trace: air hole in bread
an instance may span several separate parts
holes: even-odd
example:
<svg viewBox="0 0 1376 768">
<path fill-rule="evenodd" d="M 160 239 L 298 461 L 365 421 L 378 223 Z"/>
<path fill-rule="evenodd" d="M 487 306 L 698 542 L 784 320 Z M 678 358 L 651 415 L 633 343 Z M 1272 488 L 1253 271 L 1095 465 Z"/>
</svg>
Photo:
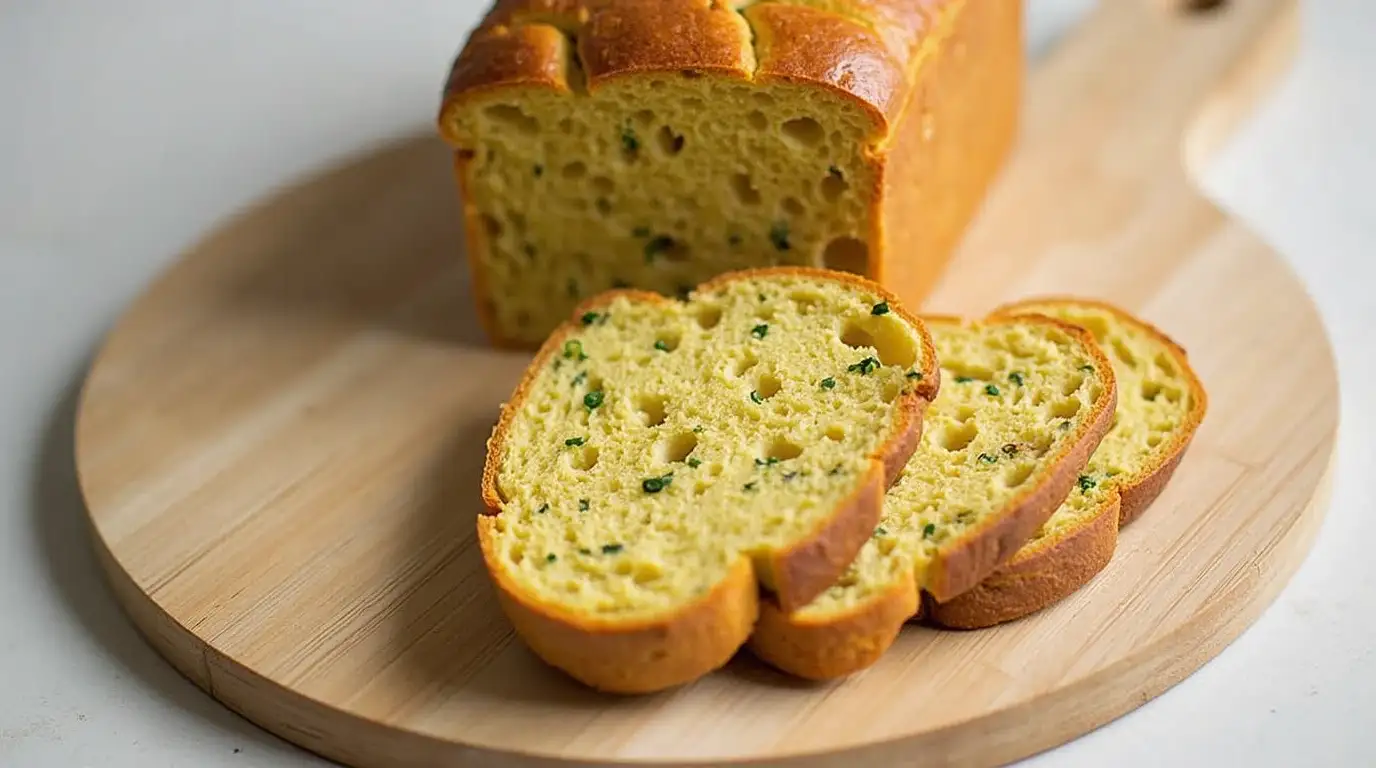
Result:
<svg viewBox="0 0 1376 768">
<path fill-rule="evenodd" d="M 1158 447 L 1162 441 L 1161 435 L 1157 434 L 1149 435 L 1146 441 L 1147 445 L 1152 448 Z"/>
<path fill-rule="evenodd" d="M 696 449 L 698 442 L 696 435 L 689 431 L 677 432 L 666 440 L 660 442 L 656 449 L 659 460 L 665 462 L 683 462 Z"/>
<path fill-rule="evenodd" d="M 657 335 L 655 346 L 663 352 L 671 352 L 677 349 L 681 342 L 681 338 L 679 334 L 675 332 L 669 332 L 665 331 Z"/>
<path fill-rule="evenodd" d="M 806 211 L 805 207 L 795 198 L 791 196 L 784 198 L 782 205 L 786 213 L 795 216 L 800 216 Z"/>
<path fill-rule="evenodd" d="M 752 180 L 750 176 L 746 174 L 734 174 L 731 179 L 731 187 L 738 200 L 743 204 L 748 205 L 758 205 L 761 201 L 761 197 L 758 191 L 754 188 Z"/>
<path fill-rule="evenodd" d="M 880 361 L 884 366 L 895 365 L 907 367 L 913 364 L 917 357 L 917 350 L 913 339 L 905 332 L 900 322 L 887 315 L 878 316 L 868 315 L 862 318 L 851 318 L 842 329 L 841 341 L 848 346 L 855 348 L 871 348 L 875 350 Z"/>
<path fill-rule="evenodd" d="M 538 120 L 526 114 L 519 108 L 504 104 L 495 104 L 484 109 L 484 114 L 492 121 L 527 135 L 537 134 L 539 130 Z"/>
<path fill-rule="evenodd" d="M 762 111 L 756 110 L 750 113 L 747 117 L 747 121 L 752 128 L 758 130 L 765 130 L 768 126 L 768 120 Z"/>
<path fill-rule="evenodd" d="M 664 154 L 671 157 L 679 154 L 683 149 L 685 142 L 684 136 L 677 134 L 667 126 L 662 126 L 656 134 L 656 140 L 660 150 Z"/>
<path fill-rule="evenodd" d="M 1141 396 L 1144 400 L 1153 401 L 1161 394 L 1163 388 L 1159 382 L 1149 381 L 1143 381 L 1141 389 Z"/>
<path fill-rule="evenodd" d="M 825 437 L 830 440 L 837 442 L 843 441 L 846 436 L 846 432 L 843 426 L 834 424 L 826 428 Z"/>
<path fill-rule="evenodd" d="M 764 458 L 779 461 L 784 461 L 796 458 L 801 455 L 803 451 L 802 447 L 784 438 L 777 438 L 766 446 Z"/>
<path fill-rule="evenodd" d="M 823 253 L 824 266 L 830 269 L 864 275 L 868 270 L 868 247 L 864 242 L 852 237 L 845 236 L 834 238 L 827 244 Z"/>
<path fill-rule="evenodd" d="M 776 100 L 769 94 L 764 92 L 756 91 L 752 93 L 752 97 L 759 106 L 767 108 L 776 105 Z"/>
<path fill-rule="evenodd" d="M 1068 375 L 1062 385 L 1061 394 L 1065 396 L 1069 396 L 1078 390 L 1084 384 L 1084 377 L 1078 374 Z"/>
<path fill-rule="evenodd" d="M 633 119 L 645 126 L 652 124 L 655 120 L 655 114 L 652 110 L 646 109 L 637 111 L 633 116 Z"/>
<path fill-rule="evenodd" d="M 530 313 L 524 310 L 521 310 L 516 313 L 516 322 L 519 327 L 528 327 L 532 319 Z"/>
<path fill-rule="evenodd" d="M 844 344 L 853 348 L 872 348 L 876 346 L 873 336 L 864 328 L 853 321 L 844 326 L 841 336 L 841 339 Z"/>
<path fill-rule="evenodd" d="M 1075 398 L 1066 398 L 1057 401 L 1051 405 L 1050 412 L 1051 417 L 1069 419 L 1074 417 L 1080 410 L 1081 406 L 1080 400 Z"/>
<path fill-rule="evenodd" d="M 641 395 L 636 399 L 636 407 L 645 426 L 652 427 L 660 425 L 667 419 L 667 400 L 661 396 Z"/>
<path fill-rule="evenodd" d="M 945 450 L 954 452 L 964 450 L 975 438 L 978 434 L 978 428 L 974 421 L 952 425 L 945 425 L 933 434 L 939 446 Z"/>
<path fill-rule="evenodd" d="M 820 304 L 822 297 L 814 293 L 803 291 L 795 291 L 788 296 L 795 305 L 799 313 L 804 315 L 809 314 Z"/>
<path fill-rule="evenodd" d="M 848 191 L 849 186 L 842 176 L 838 173 L 830 173 L 823 180 L 820 188 L 824 199 L 829 202 L 834 202 L 843 196 Z"/>
<path fill-rule="evenodd" d="M 696 495 L 701 495 L 707 492 L 710 487 L 710 484 L 704 481 L 699 480 L 694 483 L 693 492 Z"/>
<path fill-rule="evenodd" d="M 747 353 L 744 357 L 734 362 L 728 370 L 731 376 L 739 378 L 759 363 L 758 359 L 752 354 Z"/>
<path fill-rule="evenodd" d="M 1172 377 L 1176 376 L 1176 370 L 1175 363 L 1168 354 L 1162 352 L 1157 355 L 1155 359 L 1156 366 L 1167 376 Z"/>
<path fill-rule="evenodd" d="M 577 179 L 585 176 L 587 172 L 587 168 L 586 164 L 580 161 L 574 161 L 565 165 L 562 170 L 562 174 L 565 178 L 572 179 Z"/>
<path fill-rule="evenodd" d="M 595 202 L 595 207 L 599 214 L 605 216 L 610 214 L 612 210 L 612 206 L 607 198 L 598 197 Z"/>
<path fill-rule="evenodd" d="M 1009 467 L 1004 471 L 1003 482 L 1006 487 L 1015 488 L 1020 486 L 1027 481 L 1037 465 L 1030 463 L 1021 463 Z"/>
<path fill-rule="evenodd" d="M 885 386 L 881 396 L 884 402 L 890 403 L 897 398 L 901 391 L 901 386 L 896 382 L 888 382 Z"/>
<path fill-rule="evenodd" d="M 653 90 L 662 90 L 667 87 L 665 82 L 661 80 L 654 80 L 650 82 L 649 87 Z"/>
<path fill-rule="evenodd" d="M 1120 339 L 1114 338 L 1111 343 L 1112 348 L 1121 361 L 1129 367 L 1135 367 L 1137 364 L 1137 358 L 1128 346 Z"/>
<path fill-rule="evenodd" d="M 700 327 L 705 330 L 709 330 L 716 327 L 720 322 L 722 318 L 722 310 L 719 306 L 708 305 L 699 309 L 695 316 L 695 320 Z"/>
<path fill-rule="evenodd" d="M 783 135 L 788 139 L 800 145 L 809 147 L 814 146 L 825 140 L 826 132 L 815 119 L 808 117 L 802 117 L 785 121 L 781 128 Z"/>
<path fill-rule="evenodd" d="M 700 113 L 706 109 L 707 105 L 702 99 L 695 97 L 689 97 L 682 100 L 683 106 L 687 111 L 695 113 Z"/>
<path fill-rule="evenodd" d="M 510 220 L 515 231 L 523 234 L 527 229 L 528 224 L 525 215 L 518 211 L 514 211 L 510 213 Z"/>
<path fill-rule="evenodd" d="M 490 238 L 498 238 L 503 234 L 504 228 L 501 221 L 489 214 L 483 213 L 480 217 L 485 230 Z"/>
<path fill-rule="evenodd" d="M 612 193 L 615 189 L 615 185 L 612 179 L 606 176 L 598 175 L 591 178 L 591 183 L 594 190 L 601 195 L 606 195 Z"/>
<path fill-rule="evenodd" d="M 570 451 L 569 455 L 570 459 L 570 463 L 573 468 L 584 471 L 590 470 L 597 464 L 599 456 L 599 448 L 592 446 L 584 446 Z"/>
<path fill-rule="evenodd" d="M 771 398 L 779 392 L 781 388 L 781 382 L 776 376 L 766 373 L 758 377 L 756 381 L 755 392 L 763 399 Z"/>
</svg>

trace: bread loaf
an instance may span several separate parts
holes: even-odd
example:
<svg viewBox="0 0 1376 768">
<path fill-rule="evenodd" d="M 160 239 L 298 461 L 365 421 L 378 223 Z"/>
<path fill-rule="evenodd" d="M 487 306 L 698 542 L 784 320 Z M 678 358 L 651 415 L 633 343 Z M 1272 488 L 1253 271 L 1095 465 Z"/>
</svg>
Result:
<svg viewBox="0 0 1376 768">
<path fill-rule="evenodd" d="M 585 305 L 545 343 L 503 411 L 489 444 L 482 493 L 490 512 L 477 520 L 482 553 L 504 609 L 521 637 L 543 659 L 592 687 L 619 692 L 652 691 L 687 682 L 725 663 L 745 642 L 756 622 L 761 583 L 787 608 L 799 608 L 834 583 L 874 531 L 886 487 L 917 446 L 925 407 L 937 391 L 939 379 L 930 335 L 889 293 L 857 277 L 815 270 L 774 268 L 725 275 L 702 286 L 684 303 L 636 290 L 611 292 Z"/>
<path fill-rule="evenodd" d="M 1020 0 L 499 0 L 470 37 L 451 68 L 438 118 L 440 133 L 453 148 L 478 311 L 491 338 L 503 345 L 536 346 L 584 299 L 609 288 L 634 287 L 673 296 L 724 271 L 766 265 L 825 266 L 873 278 L 911 304 L 924 297 L 984 195 L 1014 136 L 1023 67 Z"/>
<path fill-rule="evenodd" d="M 1089 457 L 1109 428 L 1118 389 L 1110 362 L 1085 330 L 1041 316 L 992 318 L 975 324 L 928 317 L 941 368 L 940 394 L 928 410 L 922 441 L 885 498 L 883 515 L 874 536 L 835 585 L 800 609 L 766 600 L 750 646 L 757 655 L 781 669 L 811 679 L 845 675 L 872 664 L 888 649 L 904 623 L 919 613 L 921 592 L 946 601 L 976 586 L 1020 548 L 1073 490 Z"/>
<path fill-rule="evenodd" d="M 930 606 L 928 616 L 934 623 L 957 628 L 981 628 L 1023 617 L 1058 601 L 1082 587 L 1109 563 L 1117 544 L 1118 528 L 1138 517 L 1159 494 L 1181 460 L 1207 410 L 1207 396 L 1183 349 L 1156 328 L 1111 305 L 1080 299 L 1036 299 L 1005 306 L 998 311 L 1005 316 L 1038 313 L 1073 323 L 1089 330 L 1113 362 L 1119 391 L 1113 427 L 1094 453 L 1067 500 L 1035 535 L 1012 559 L 974 589 L 944 604 Z"/>
</svg>

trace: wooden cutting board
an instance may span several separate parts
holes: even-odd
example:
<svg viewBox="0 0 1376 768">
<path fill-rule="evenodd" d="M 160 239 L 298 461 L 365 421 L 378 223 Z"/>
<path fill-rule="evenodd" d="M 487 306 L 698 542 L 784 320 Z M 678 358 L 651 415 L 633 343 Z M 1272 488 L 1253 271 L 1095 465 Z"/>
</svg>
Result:
<svg viewBox="0 0 1376 768">
<path fill-rule="evenodd" d="M 516 640 L 493 600 L 473 539 L 484 439 L 527 357 L 486 348 L 472 316 L 446 150 L 429 137 L 386 148 L 269 199 L 214 233 L 159 279 L 120 320 L 90 373 L 80 407 L 76 455 L 97 551 L 120 602 L 154 647 L 205 691 L 255 722 L 306 748 L 355 766 L 520 765 L 550 761 L 873 765 L 896 761 L 987 766 L 1065 742 L 1137 707 L 1214 657 L 1264 610 L 1305 556 L 1321 519 L 1339 412 L 1335 369 L 1323 327 L 1304 289 L 1275 254 L 1196 192 L 1182 158 L 1203 158 L 1284 62 L 1294 34 L 1295 11 L 1285 0 L 1249 0 L 1194 14 L 1170 8 L 1166 0 L 1109 1 L 1032 71 L 1022 143 L 928 310 L 973 313 L 1033 292 L 1072 292 L 1114 300 L 1167 330 L 1187 347 L 1211 395 L 1211 412 L 1174 481 L 1144 518 L 1126 530 L 1111 568 L 1067 601 L 1025 620 L 986 631 L 955 633 L 910 626 L 881 664 L 828 686 L 793 682 L 742 655 L 726 669 L 681 690 L 634 699 L 597 695 L 541 665 Z"/>
</svg>

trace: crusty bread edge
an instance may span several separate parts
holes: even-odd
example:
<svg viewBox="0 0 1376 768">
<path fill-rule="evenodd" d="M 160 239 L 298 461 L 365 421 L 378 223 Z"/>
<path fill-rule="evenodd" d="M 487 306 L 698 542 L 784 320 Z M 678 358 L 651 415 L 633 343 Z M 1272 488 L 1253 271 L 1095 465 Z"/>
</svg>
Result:
<svg viewBox="0 0 1376 768">
<path fill-rule="evenodd" d="M 529 648 L 545 661 L 588 686 L 609 692 L 647 693 L 689 682 L 724 664 L 747 641 L 759 613 L 760 587 L 749 557 L 742 556 L 722 582 L 694 602 L 660 616 L 622 622 L 579 615 L 525 593 L 498 565 L 493 539 L 502 501 L 496 483 L 506 432 L 546 361 L 560 349 L 566 337 L 577 330 L 582 314 L 609 304 L 618 296 L 651 303 L 671 303 L 675 300 L 651 292 L 624 289 L 605 292 L 580 304 L 573 316 L 546 339 L 506 404 L 489 439 L 481 489 L 486 510 L 477 520 L 480 549 L 503 611 Z M 919 332 L 924 352 L 924 377 L 897 401 L 902 416 L 889 440 L 872 456 L 872 467 L 853 492 L 808 538 L 769 557 L 779 599 L 790 605 L 804 605 L 837 579 L 872 533 L 882 512 L 882 498 L 890 479 L 887 467 L 904 465 L 920 439 L 923 409 L 938 391 L 940 378 L 935 348 L 925 324 L 878 284 L 855 275 L 813 268 L 769 267 L 722 274 L 700 285 L 694 295 L 704 294 L 733 281 L 788 276 L 840 281 L 873 293 Z"/>
<path fill-rule="evenodd" d="M 1117 483 L 1122 499 L 1120 515 L 1120 527 L 1137 519 L 1160 493 L 1182 459 L 1208 410 L 1208 396 L 1200 378 L 1190 363 L 1186 349 L 1158 327 L 1135 315 L 1109 302 L 1097 299 L 1062 295 L 1047 295 L 1026 298 L 1000 305 L 991 314 L 1006 315 L 1027 314 L 1019 308 L 1042 304 L 1057 303 L 1096 308 L 1109 312 L 1126 324 L 1137 327 L 1160 342 L 1171 354 L 1193 397 L 1193 406 L 1178 431 L 1160 454 L 1166 458 L 1151 467 L 1146 467 L 1129 481 L 1125 478 Z"/>
<path fill-rule="evenodd" d="M 926 622 L 949 629 L 979 629 L 1017 619 L 1055 603 L 1084 586 L 1111 561 L 1118 539 L 1118 514 L 1120 496 L 1115 492 L 1107 494 L 1102 506 L 1087 518 L 1088 523 L 1037 543 L 1035 555 L 1020 558 L 1026 547 L 974 588 L 943 604 L 929 598 L 924 602 L 923 615 Z"/>
<path fill-rule="evenodd" d="M 1036 532 L 1061 504 L 1074 486 L 1082 469 L 1111 427 L 1118 395 L 1116 378 L 1111 362 L 1089 333 L 1078 326 L 1042 316 L 1000 317 L 986 317 L 984 323 L 1025 322 L 1031 320 L 1053 324 L 1078 337 L 1095 361 L 1104 390 L 1077 434 L 1053 465 L 1054 469 L 1047 481 L 1015 498 L 1012 503 L 1022 507 L 1019 512 L 1006 515 L 965 537 L 959 547 L 939 551 L 930 568 L 924 590 L 939 602 L 947 601 L 971 589 L 1016 553 Z"/>
<path fill-rule="evenodd" d="M 845 613 L 814 617 L 795 614 L 767 597 L 760 604 L 760 617 L 749 643 L 750 651 L 769 664 L 802 678 L 824 680 L 848 675 L 873 664 L 888 650 L 906 622 L 918 616 L 922 605 L 915 575 L 896 581 L 888 590 Z M 1077 337 L 1098 363 L 1105 389 L 1089 418 L 1083 422 L 1043 483 L 1013 498 L 999 521 L 978 530 L 945 559 L 942 588 L 973 587 L 1018 550 L 1059 506 L 1111 425 L 1118 392 L 1111 363 L 1086 330 L 1048 317 L 988 318 L 978 322 L 1039 322 L 1057 326 Z M 927 324 L 967 322 L 955 316 L 922 315 Z"/>
<path fill-rule="evenodd" d="M 992 316 L 1030 316 L 1021 308 L 1049 304 L 1069 304 L 1095 308 L 1111 313 L 1122 322 L 1137 327 L 1152 336 L 1169 351 L 1191 391 L 1194 406 L 1161 455 L 1165 458 L 1116 483 L 1116 492 L 1080 526 L 1023 548 L 1004 566 L 977 587 L 944 604 L 929 603 L 924 614 L 933 624 L 954 629 L 978 629 L 1019 619 L 1050 606 L 1079 590 L 1107 566 L 1116 548 L 1118 529 L 1139 517 L 1165 487 L 1184 456 L 1207 410 L 1207 395 L 1182 346 L 1153 325 L 1105 301 L 1067 296 L 1043 296 L 1007 303 L 995 309 Z"/>
</svg>

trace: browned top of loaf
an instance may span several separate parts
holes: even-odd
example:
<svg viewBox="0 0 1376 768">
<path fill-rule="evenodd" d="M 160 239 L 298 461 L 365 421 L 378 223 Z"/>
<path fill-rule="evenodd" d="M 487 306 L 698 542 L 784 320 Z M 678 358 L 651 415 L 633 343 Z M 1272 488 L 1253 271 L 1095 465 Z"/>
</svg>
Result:
<svg viewBox="0 0 1376 768">
<path fill-rule="evenodd" d="M 443 110 L 461 102 L 465 96 L 509 86 L 540 87 L 561 91 L 592 89 L 617 76 L 653 72 L 708 73 L 758 82 L 781 81 L 812 83 L 850 96 L 868 108 L 882 124 L 896 120 L 923 56 L 938 40 L 943 15 L 952 13 L 964 0 L 497 0 L 455 61 L 446 86 Z"/>
</svg>

